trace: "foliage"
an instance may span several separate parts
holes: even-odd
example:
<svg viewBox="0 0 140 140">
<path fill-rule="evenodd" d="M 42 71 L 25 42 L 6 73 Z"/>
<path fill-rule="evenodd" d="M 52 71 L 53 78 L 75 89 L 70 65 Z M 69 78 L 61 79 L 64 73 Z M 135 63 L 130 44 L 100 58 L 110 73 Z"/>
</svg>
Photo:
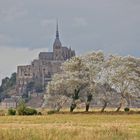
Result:
<svg viewBox="0 0 140 140">
<path fill-rule="evenodd" d="M 94 52 L 84 56 L 75 57 L 65 62 L 62 66 L 62 72 L 54 75 L 52 81 L 48 84 L 47 88 L 48 100 L 52 97 L 57 102 L 51 102 L 59 105 L 59 109 L 61 109 L 67 101 L 71 101 L 70 108 L 71 113 L 76 107 L 80 103 L 86 103 L 86 111 L 88 111 L 92 98 L 95 101 L 100 101 L 103 105 L 102 110 L 103 112 L 108 105 L 117 106 L 117 111 L 119 111 L 122 106 L 131 106 L 131 100 L 137 99 L 138 100 L 140 96 L 140 59 L 133 57 L 129 56 L 125 57 L 112 55 L 106 56 L 101 52 Z M 67 98 L 66 102 L 62 102 L 63 97 Z"/>
<path fill-rule="evenodd" d="M 8 77 L 7 77 L 3 79 L 2 78 L 2 82 L 0 88 L 0 99 L 1 99 L 7 96 L 8 98 L 8 93 L 7 92 L 16 85 L 16 73 L 13 73 L 10 78 Z"/>
<path fill-rule="evenodd" d="M 127 107 L 125 108 L 124 109 L 125 112 L 129 112 L 131 110 Z"/>
<path fill-rule="evenodd" d="M 58 112 L 59 111 L 53 110 L 51 110 L 46 113 L 49 115 L 54 114 Z"/>
<path fill-rule="evenodd" d="M 24 102 L 22 100 L 19 104 L 17 109 L 18 115 L 37 115 L 37 110 L 31 108 L 27 108 Z"/>
<path fill-rule="evenodd" d="M 25 108 L 24 113 L 24 115 L 37 115 L 37 110 L 30 108 Z"/>
<path fill-rule="evenodd" d="M 8 115 L 16 115 L 16 110 L 12 108 L 9 108 L 8 111 Z"/>
<path fill-rule="evenodd" d="M 10 78 L 8 77 L 7 77 L 3 79 L 2 78 L 1 90 L 5 90 L 15 85 L 16 83 L 16 73 L 13 73 Z"/>
<path fill-rule="evenodd" d="M 17 109 L 18 115 L 27 115 L 25 114 L 26 106 L 24 101 L 20 101 L 18 106 Z"/>
<path fill-rule="evenodd" d="M 37 115 L 42 115 L 42 113 L 40 112 L 38 112 Z"/>
</svg>

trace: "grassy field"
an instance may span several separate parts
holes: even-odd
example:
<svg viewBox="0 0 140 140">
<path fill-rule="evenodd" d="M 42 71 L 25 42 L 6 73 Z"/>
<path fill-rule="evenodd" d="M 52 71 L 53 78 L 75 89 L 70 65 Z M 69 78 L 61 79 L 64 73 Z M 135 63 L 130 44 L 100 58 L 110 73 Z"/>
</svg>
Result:
<svg viewBox="0 0 140 140">
<path fill-rule="evenodd" d="M 53 115 L 31 116 L 0 116 L 0 140 L 139 140 L 140 138 L 140 114 L 130 115 L 122 114 L 124 115 L 118 115 L 98 114 L 51 114 Z"/>
</svg>

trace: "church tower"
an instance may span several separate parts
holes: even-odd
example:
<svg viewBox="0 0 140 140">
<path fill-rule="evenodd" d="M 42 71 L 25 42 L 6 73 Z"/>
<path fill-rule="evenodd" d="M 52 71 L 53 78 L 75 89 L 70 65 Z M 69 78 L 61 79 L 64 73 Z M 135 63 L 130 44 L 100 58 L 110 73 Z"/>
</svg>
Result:
<svg viewBox="0 0 140 140">
<path fill-rule="evenodd" d="M 62 53 L 62 45 L 60 40 L 59 37 L 58 23 L 57 21 L 56 30 L 56 36 L 53 46 L 53 56 L 54 60 L 63 60 Z"/>
</svg>

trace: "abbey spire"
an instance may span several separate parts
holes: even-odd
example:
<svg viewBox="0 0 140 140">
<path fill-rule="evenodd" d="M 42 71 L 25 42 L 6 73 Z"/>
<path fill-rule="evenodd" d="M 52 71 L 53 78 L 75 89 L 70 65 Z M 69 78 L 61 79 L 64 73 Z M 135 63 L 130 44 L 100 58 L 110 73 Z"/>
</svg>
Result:
<svg viewBox="0 0 140 140">
<path fill-rule="evenodd" d="M 56 38 L 59 39 L 59 32 L 58 25 L 58 21 L 57 19 L 56 31 Z"/>
<path fill-rule="evenodd" d="M 53 49 L 58 49 L 62 47 L 61 41 L 59 39 L 59 33 L 58 26 L 58 22 L 57 20 L 56 29 L 56 37 L 53 45 Z"/>
</svg>

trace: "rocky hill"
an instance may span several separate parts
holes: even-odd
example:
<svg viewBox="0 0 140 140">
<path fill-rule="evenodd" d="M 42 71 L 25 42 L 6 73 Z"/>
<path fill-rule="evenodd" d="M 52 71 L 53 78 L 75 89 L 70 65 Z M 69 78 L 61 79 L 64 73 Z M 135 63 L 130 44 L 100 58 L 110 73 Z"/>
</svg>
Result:
<svg viewBox="0 0 140 140">
<path fill-rule="evenodd" d="M 12 97 L 10 96 L 16 93 L 15 89 L 16 83 L 16 73 L 13 73 L 10 78 L 8 77 L 7 77 L 3 79 L 2 78 L 2 82 L 0 86 L 0 100 L 1 100 L 7 97 Z"/>
</svg>

